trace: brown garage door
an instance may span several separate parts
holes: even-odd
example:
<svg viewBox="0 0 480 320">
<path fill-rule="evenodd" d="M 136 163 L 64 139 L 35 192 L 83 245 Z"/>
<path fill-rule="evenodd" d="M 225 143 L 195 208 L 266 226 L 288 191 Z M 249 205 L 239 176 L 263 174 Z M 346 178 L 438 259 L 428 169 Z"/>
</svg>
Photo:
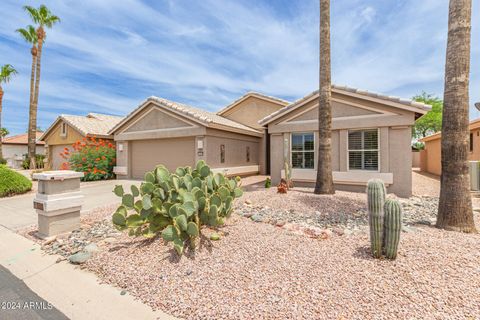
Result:
<svg viewBox="0 0 480 320">
<path fill-rule="evenodd" d="M 61 154 L 59 153 L 63 152 L 65 147 L 69 148 L 70 152 L 72 149 L 71 145 L 51 145 L 53 146 L 49 146 L 49 151 L 51 158 L 52 170 L 58 170 L 60 169 L 62 164 L 67 161 L 59 155 Z"/>
<path fill-rule="evenodd" d="M 180 138 L 162 139 L 142 140 L 132 141 L 131 146 L 131 167 L 132 177 L 138 179 L 143 179 L 145 172 L 153 170 L 157 164 L 164 164 L 171 172 L 180 166 L 193 166 L 195 159 L 194 137 L 190 138 Z"/>
</svg>

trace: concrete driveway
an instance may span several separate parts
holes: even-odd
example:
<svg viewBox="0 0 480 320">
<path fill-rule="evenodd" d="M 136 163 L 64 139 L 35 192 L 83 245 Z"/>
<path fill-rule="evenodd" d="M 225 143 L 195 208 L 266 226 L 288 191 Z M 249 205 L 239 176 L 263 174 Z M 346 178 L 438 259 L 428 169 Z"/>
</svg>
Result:
<svg viewBox="0 0 480 320">
<path fill-rule="evenodd" d="M 35 196 L 34 192 L 27 194 L 4 198 L 0 198 L 0 225 L 11 230 L 17 230 L 37 223 L 37 215 L 33 207 L 33 200 Z M 124 186 L 125 190 L 129 190 L 132 184 L 140 185 L 141 181 L 131 180 L 110 180 L 106 181 L 88 182 L 81 183 L 81 190 L 85 196 L 82 214 L 97 207 L 118 203 L 121 199 L 114 195 L 112 191 L 115 185 L 120 184 Z"/>
</svg>

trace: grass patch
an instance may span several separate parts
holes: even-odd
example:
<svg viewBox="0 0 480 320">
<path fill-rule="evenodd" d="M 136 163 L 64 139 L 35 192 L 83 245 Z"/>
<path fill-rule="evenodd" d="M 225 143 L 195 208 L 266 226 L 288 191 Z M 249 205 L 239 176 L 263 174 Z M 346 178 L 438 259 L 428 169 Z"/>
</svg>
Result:
<svg viewBox="0 0 480 320">
<path fill-rule="evenodd" d="M 4 197 L 12 195 L 24 193 L 30 191 L 32 188 L 32 182 L 27 178 L 21 174 L 9 168 L 4 165 L 0 165 L 0 197 Z"/>
</svg>

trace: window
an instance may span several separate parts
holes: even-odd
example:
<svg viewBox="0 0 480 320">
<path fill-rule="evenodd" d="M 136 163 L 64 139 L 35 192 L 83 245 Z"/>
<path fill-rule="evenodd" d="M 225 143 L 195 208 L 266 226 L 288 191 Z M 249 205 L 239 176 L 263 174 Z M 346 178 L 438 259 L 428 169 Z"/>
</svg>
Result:
<svg viewBox="0 0 480 320">
<path fill-rule="evenodd" d="M 221 163 L 225 163 L 225 145 L 223 144 L 221 145 L 220 146 L 220 161 Z"/>
<path fill-rule="evenodd" d="M 361 130 L 349 131 L 348 136 L 348 150 L 349 170 L 371 170 L 376 171 L 379 167 L 378 129 L 370 129 L 368 130 Z"/>
<path fill-rule="evenodd" d="M 61 127 L 61 134 L 59 135 L 63 136 L 66 136 L 67 134 L 67 127 L 66 123 L 62 122 Z"/>
<path fill-rule="evenodd" d="M 292 168 L 307 169 L 314 169 L 314 133 L 295 133 L 290 137 L 292 137 L 291 148 Z"/>
<path fill-rule="evenodd" d="M 470 152 L 473 152 L 473 145 L 474 147 L 473 140 L 474 138 L 473 133 L 470 133 L 469 148 Z"/>
<path fill-rule="evenodd" d="M 246 148 L 246 162 L 250 162 L 250 148 L 248 145 Z"/>
</svg>

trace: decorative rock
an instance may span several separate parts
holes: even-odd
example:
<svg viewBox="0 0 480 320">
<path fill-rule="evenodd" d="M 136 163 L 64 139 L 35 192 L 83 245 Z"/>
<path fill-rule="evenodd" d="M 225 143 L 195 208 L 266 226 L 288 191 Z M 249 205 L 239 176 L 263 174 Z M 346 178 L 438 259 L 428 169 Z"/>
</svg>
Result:
<svg viewBox="0 0 480 320">
<path fill-rule="evenodd" d="M 216 233 L 212 233 L 210 236 L 210 240 L 211 240 L 215 241 L 220 240 L 220 235 Z"/>
<path fill-rule="evenodd" d="M 246 201 L 245 199 L 245 204 L 250 205 L 252 204 L 252 201 L 248 199 Z"/>
<path fill-rule="evenodd" d="M 276 226 L 279 227 L 283 227 L 286 223 L 287 222 L 283 220 L 279 220 L 276 222 Z"/>
<path fill-rule="evenodd" d="M 256 222 L 262 222 L 264 220 L 262 216 L 259 214 L 255 214 L 251 216 L 251 219 Z"/>
<path fill-rule="evenodd" d="M 70 256 L 68 259 L 72 264 L 82 264 L 86 262 L 91 256 L 91 253 L 89 252 L 81 251 Z"/>
<path fill-rule="evenodd" d="M 98 244 L 92 243 L 88 244 L 88 245 L 84 247 L 84 251 L 91 253 L 94 253 L 99 251 L 99 249 L 97 245 Z"/>
<path fill-rule="evenodd" d="M 120 293 L 120 295 L 125 295 L 127 292 L 124 290 L 123 289 Z"/>
</svg>

